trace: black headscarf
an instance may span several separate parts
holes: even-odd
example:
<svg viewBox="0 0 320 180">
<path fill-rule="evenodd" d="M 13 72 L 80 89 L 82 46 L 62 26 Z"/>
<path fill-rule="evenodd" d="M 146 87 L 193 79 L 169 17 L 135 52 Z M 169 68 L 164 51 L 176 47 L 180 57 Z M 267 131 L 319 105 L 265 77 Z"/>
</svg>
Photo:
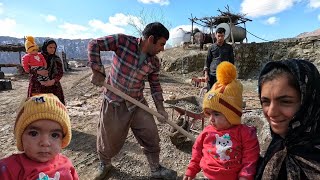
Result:
<svg viewBox="0 0 320 180">
<path fill-rule="evenodd" d="M 48 66 L 49 76 L 51 80 L 53 76 L 54 78 L 54 74 L 58 73 L 57 72 L 57 63 L 62 63 L 59 57 L 59 56 L 56 55 L 56 49 L 55 52 L 53 54 L 49 54 L 47 50 L 48 45 L 53 44 L 55 44 L 57 48 L 57 46 L 56 42 L 52 39 L 46 39 L 43 44 L 41 50 L 42 55 L 45 57 Z"/>
<path fill-rule="evenodd" d="M 42 54 L 46 55 L 47 56 L 57 56 L 55 55 L 56 51 L 55 49 L 55 52 L 51 55 L 49 55 L 49 52 L 48 54 L 47 49 L 48 45 L 53 44 L 55 44 L 57 48 L 57 45 L 55 41 L 52 39 L 46 39 L 43 44 L 41 50 Z"/>
<path fill-rule="evenodd" d="M 283 66 L 289 69 L 294 78 L 298 83 L 300 87 L 301 97 L 301 106 L 292 119 L 289 124 L 288 131 L 284 139 L 271 130 L 272 140 L 263 159 L 258 166 L 256 179 L 279 179 L 285 177 L 288 179 L 296 180 L 303 179 L 320 179 L 320 77 L 319 72 L 315 66 L 310 62 L 303 60 L 292 59 L 288 60 L 270 62 L 265 65 L 259 76 L 259 98 L 261 95 L 261 77 L 276 67 Z"/>
</svg>

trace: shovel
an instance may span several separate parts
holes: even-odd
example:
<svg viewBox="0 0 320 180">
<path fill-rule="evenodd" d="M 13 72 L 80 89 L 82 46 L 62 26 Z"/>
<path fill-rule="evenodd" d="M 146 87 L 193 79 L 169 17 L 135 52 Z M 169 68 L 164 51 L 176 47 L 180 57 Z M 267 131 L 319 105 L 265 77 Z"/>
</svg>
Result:
<svg viewBox="0 0 320 180">
<path fill-rule="evenodd" d="M 157 118 L 161 118 L 164 119 L 164 118 L 161 114 L 156 111 L 155 111 L 144 104 L 140 102 L 133 98 L 107 83 L 105 80 L 103 86 L 115 94 L 130 102 L 134 104 L 151 114 L 157 117 Z M 179 126 L 175 123 L 167 119 L 164 120 L 168 123 L 168 124 L 176 129 L 181 133 L 188 138 L 193 142 L 195 141 L 195 137 Z"/>
</svg>

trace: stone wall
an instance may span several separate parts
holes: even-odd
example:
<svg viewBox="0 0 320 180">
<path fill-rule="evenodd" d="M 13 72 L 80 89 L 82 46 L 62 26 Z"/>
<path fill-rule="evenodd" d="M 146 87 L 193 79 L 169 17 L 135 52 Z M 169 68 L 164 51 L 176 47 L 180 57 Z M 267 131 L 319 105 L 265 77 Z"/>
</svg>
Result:
<svg viewBox="0 0 320 180">
<path fill-rule="evenodd" d="M 279 42 L 258 43 L 240 44 L 236 44 L 234 48 L 235 53 L 236 65 L 239 71 L 239 78 L 250 79 L 255 79 L 259 74 L 259 72 L 263 65 L 270 61 L 283 60 L 283 59 L 298 58 L 308 60 L 314 63 L 318 67 L 320 67 L 320 37 L 310 37 L 308 38 L 296 39 Z"/>
<path fill-rule="evenodd" d="M 239 44 L 235 44 L 234 49 L 236 64 L 239 74 L 239 78 L 244 79 L 256 79 L 258 76 L 261 69 L 267 62 L 292 58 L 298 58 L 308 60 L 314 63 L 319 69 L 320 65 L 320 36 L 315 36 L 311 37 L 296 39 L 288 39 L 276 42 L 258 43 Z M 202 70 L 207 55 L 207 51 L 200 51 L 198 47 L 192 47 L 188 49 L 184 49 L 180 47 L 168 49 L 158 55 L 161 59 L 164 70 L 169 72 L 174 71 L 183 74 Z"/>
<path fill-rule="evenodd" d="M 187 73 L 196 71 L 200 71 L 203 69 L 204 65 L 204 61 L 206 57 L 207 53 L 206 51 L 199 51 L 199 49 L 192 48 L 188 49 L 184 49 L 180 47 L 175 47 L 177 48 L 172 48 L 168 49 L 163 52 L 162 52 L 157 56 L 161 59 L 161 63 L 162 65 L 164 70 L 168 72 L 174 72 L 182 74 L 186 74 Z"/>
</svg>

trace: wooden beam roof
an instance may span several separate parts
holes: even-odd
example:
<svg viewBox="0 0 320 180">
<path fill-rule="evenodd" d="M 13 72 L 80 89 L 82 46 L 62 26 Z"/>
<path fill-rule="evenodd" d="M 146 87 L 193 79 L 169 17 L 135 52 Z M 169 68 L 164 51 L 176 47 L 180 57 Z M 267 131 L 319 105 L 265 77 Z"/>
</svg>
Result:
<svg viewBox="0 0 320 180">
<path fill-rule="evenodd" d="M 12 44 L 9 44 L 5 45 L 0 45 L 0 51 L 11 52 L 24 52 L 25 50 L 25 46 L 23 45 L 16 45 Z"/>
<path fill-rule="evenodd" d="M 230 22 L 235 25 L 242 23 L 244 23 L 247 21 L 251 21 L 253 20 L 243 17 L 246 15 L 240 14 L 234 14 L 229 11 L 229 7 L 228 6 L 226 7 L 227 11 L 223 12 L 225 11 L 218 10 L 219 13 L 220 11 L 220 15 L 219 16 L 215 16 L 199 18 L 193 17 L 189 18 L 192 22 L 201 26 L 210 28 L 214 28 L 220 24 L 223 23 L 230 23 Z"/>
</svg>

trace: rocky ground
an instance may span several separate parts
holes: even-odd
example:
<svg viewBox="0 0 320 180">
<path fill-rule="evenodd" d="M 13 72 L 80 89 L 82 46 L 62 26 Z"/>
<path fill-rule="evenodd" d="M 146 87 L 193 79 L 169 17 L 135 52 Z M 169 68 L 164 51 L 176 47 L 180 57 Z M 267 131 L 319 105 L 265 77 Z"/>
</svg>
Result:
<svg viewBox="0 0 320 180">
<path fill-rule="evenodd" d="M 91 72 L 87 67 L 73 69 L 63 76 L 62 83 L 65 93 L 68 111 L 71 117 L 73 137 L 71 143 L 62 153 L 71 159 L 81 179 L 90 180 L 98 162 L 96 151 L 96 128 L 99 115 L 99 109 L 102 98 L 101 93 L 101 89 L 94 86 L 89 82 Z M 15 77 L 9 77 L 12 82 L 13 90 L 5 91 L 0 92 L 0 158 L 5 157 L 17 152 L 13 135 L 13 128 L 17 109 L 22 99 L 26 96 L 28 81 L 26 76 Z M 129 132 L 126 142 L 120 153 L 113 159 L 113 164 L 116 168 L 111 174 L 109 179 L 149 179 L 149 170 L 146 159 L 132 133 Z M 177 171 L 180 179 L 182 178 L 186 167 L 190 159 L 192 143 L 188 140 L 178 147 L 172 144 L 169 137 L 170 127 L 168 124 L 159 124 L 158 127 L 161 140 L 161 160 L 162 164 Z M 247 106 L 244 110 L 245 123 L 251 124 L 255 126 L 259 129 L 258 133 L 263 150 L 265 145 L 268 140 L 268 133 L 262 128 L 268 129 L 264 124 L 263 118 L 261 118 L 261 113 L 256 91 L 256 81 L 252 80 L 243 81 L 245 90 L 244 97 Z M 200 73 L 180 75 L 162 72 L 161 79 L 165 99 L 169 99 L 169 95 L 175 95 L 177 99 L 190 96 L 199 96 L 200 88 L 192 86 L 190 82 L 191 76 L 199 75 Z M 155 107 L 150 96 L 150 89 L 147 84 L 145 91 L 146 98 L 153 109 Z M 179 113 L 170 108 L 167 103 L 170 120 L 175 120 Z M 202 122 L 197 119 L 196 123 Z M 194 132 L 194 137 L 198 134 Z M 172 112 L 174 113 L 171 118 Z"/>
</svg>

